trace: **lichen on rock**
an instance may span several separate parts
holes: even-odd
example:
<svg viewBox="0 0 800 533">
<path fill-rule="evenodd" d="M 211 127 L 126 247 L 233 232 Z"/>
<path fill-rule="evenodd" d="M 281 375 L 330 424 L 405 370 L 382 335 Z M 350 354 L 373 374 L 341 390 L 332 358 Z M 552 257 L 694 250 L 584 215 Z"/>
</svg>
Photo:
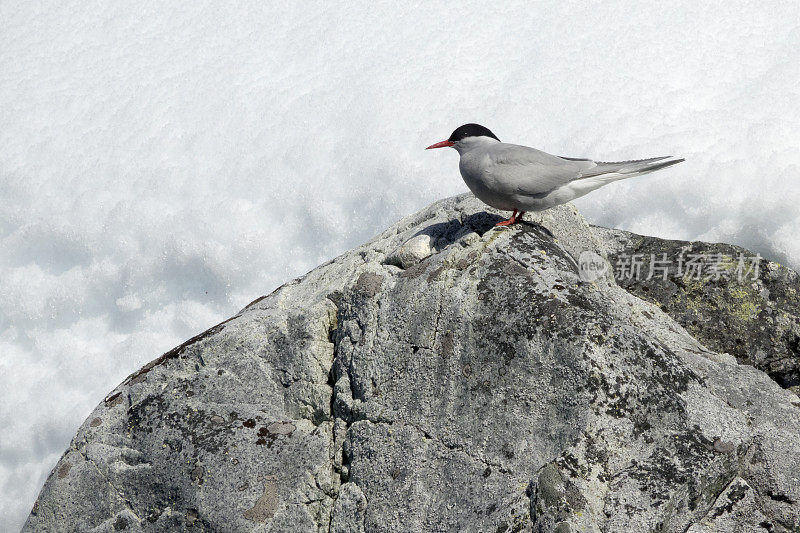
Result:
<svg viewBox="0 0 800 533">
<path fill-rule="evenodd" d="M 800 399 L 766 374 L 782 368 L 783 344 L 764 341 L 788 338 L 797 311 L 792 272 L 771 266 L 761 284 L 718 291 L 696 287 L 618 286 L 611 271 L 590 282 L 582 280 L 577 261 L 585 250 L 610 261 L 638 237 L 589 227 L 572 206 L 560 206 L 507 229 L 493 227 L 502 218 L 467 194 L 440 201 L 401 221 L 371 240 L 250 304 L 236 316 L 162 356 L 123 382 L 90 415 L 47 481 L 25 527 L 29 531 L 101 531 L 124 525 L 130 530 L 265 531 L 728 531 L 752 526 L 771 531 L 797 531 L 800 524 Z M 740 325 L 746 319 L 770 317 L 769 330 L 742 341 L 765 352 L 758 357 L 730 349 L 737 333 L 717 336 L 705 320 Z M 702 298 L 718 297 L 714 319 Z"/>
</svg>

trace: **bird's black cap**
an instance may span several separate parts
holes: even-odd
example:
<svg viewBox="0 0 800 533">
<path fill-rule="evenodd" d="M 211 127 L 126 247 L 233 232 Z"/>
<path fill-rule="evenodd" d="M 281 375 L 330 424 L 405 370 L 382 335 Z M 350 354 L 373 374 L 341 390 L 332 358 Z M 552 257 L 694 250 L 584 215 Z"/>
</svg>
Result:
<svg viewBox="0 0 800 533">
<path fill-rule="evenodd" d="M 456 142 L 468 137 L 485 136 L 493 138 L 499 141 L 499 139 L 487 128 L 478 124 L 471 123 L 465 124 L 457 128 L 451 135 L 447 141 Z"/>
</svg>

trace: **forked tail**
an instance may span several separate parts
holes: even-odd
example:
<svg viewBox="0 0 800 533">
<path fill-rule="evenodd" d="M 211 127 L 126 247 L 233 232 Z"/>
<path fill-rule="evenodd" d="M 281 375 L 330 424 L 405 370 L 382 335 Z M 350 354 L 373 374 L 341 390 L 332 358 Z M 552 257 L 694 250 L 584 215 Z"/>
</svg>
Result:
<svg viewBox="0 0 800 533">
<path fill-rule="evenodd" d="M 597 166 L 581 173 L 581 178 L 608 176 L 612 180 L 628 178 L 656 171 L 676 164 L 685 161 L 683 158 L 673 159 L 671 155 L 662 157 L 652 158 L 647 159 L 617 162 L 597 162 Z"/>
</svg>

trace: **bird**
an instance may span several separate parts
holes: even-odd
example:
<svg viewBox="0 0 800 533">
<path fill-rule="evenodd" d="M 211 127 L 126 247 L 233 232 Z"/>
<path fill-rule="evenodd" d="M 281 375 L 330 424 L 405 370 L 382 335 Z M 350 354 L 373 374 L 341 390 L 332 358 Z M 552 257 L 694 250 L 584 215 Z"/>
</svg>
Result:
<svg viewBox="0 0 800 533">
<path fill-rule="evenodd" d="M 465 183 L 475 196 L 486 204 L 499 210 L 514 211 L 510 218 L 495 225 L 508 226 L 519 222 L 527 211 L 542 211 L 563 204 L 617 180 L 626 179 L 670 167 L 686 159 L 670 156 L 615 162 L 601 162 L 583 158 L 559 157 L 531 147 L 501 142 L 491 130 L 479 124 L 469 123 L 456 128 L 448 139 L 431 145 L 425 149 L 453 147 L 460 154 L 459 169 Z"/>
</svg>

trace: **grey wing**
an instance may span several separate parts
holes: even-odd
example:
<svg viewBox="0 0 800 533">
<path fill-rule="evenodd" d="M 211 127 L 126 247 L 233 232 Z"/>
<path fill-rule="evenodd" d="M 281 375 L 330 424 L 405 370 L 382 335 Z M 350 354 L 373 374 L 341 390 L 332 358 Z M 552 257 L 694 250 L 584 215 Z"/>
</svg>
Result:
<svg viewBox="0 0 800 533">
<path fill-rule="evenodd" d="M 490 164 L 487 171 L 498 183 L 502 183 L 507 193 L 530 196 L 543 195 L 574 180 L 578 179 L 598 166 L 594 161 L 582 159 L 569 159 L 555 156 L 533 148 L 517 145 L 502 143 L 493 146 L 490 156 Z"/>
<path fill-rule="evenodd" d="M 622 174 L 635 175 L 660 169 L 683 161 L 683 159 L 665 161 L 671 156 L 616 162 L 596 162 L 589 159 L 570 158 L 555 156 L 530 147 L 502 143 L 493 147 L 489 172 L 503 187 L 507 193 L 529 196 L 543 196 L 560 187 L 575 180 L 613 174 Z"/>
</svg>

